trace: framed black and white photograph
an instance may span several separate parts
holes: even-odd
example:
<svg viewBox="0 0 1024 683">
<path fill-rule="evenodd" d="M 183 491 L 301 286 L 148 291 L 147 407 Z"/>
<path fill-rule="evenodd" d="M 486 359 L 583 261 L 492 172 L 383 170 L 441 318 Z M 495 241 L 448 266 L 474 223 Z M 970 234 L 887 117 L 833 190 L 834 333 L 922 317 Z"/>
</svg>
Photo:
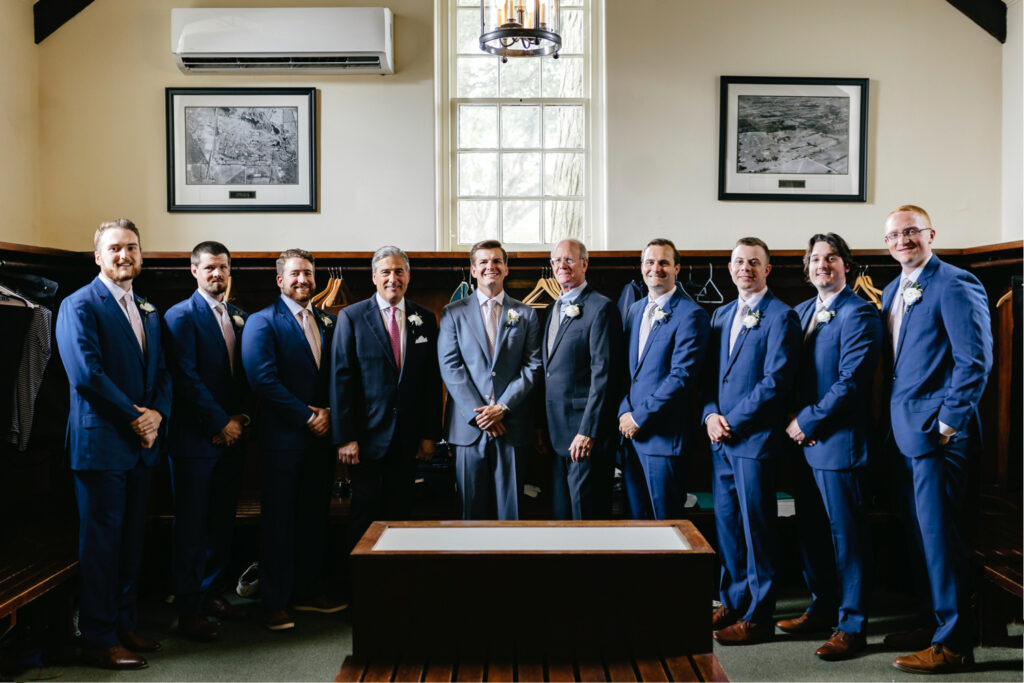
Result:
<svg viewBox="0 0 1024 683">
<path fill-rule="evenodd" d="M 166 88 L 166 105 L 168 184 L 168 212 L 316 212 L 317 206 L 315 88 Z"/>
<path fill-rule="evenodd" d="M 868 78 L 796 78 L 721 76 L 719 179 L 719 200 L 832 201 L 866 202 Z"/>
</svg>

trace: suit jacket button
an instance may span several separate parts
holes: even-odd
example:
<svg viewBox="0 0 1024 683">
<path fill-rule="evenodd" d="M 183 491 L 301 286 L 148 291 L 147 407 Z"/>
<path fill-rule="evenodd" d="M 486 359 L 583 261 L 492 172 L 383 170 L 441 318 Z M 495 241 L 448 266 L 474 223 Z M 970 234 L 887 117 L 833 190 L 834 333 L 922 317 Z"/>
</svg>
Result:
<svg viewBox="0 0 1024 683">
<path fill-rule="evenodd" d="M 548 377 L 552 376 L 551 375 L 551 373 L 549 372 L 545 375 Z"/>
</svg>

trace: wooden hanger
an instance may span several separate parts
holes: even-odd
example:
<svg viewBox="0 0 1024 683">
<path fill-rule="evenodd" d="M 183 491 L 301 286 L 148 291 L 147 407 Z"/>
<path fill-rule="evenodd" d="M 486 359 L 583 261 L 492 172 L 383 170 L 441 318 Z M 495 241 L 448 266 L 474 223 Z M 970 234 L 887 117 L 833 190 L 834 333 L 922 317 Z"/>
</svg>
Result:
<svg viewBox="0 0 1024 683">
<path fill-rule="evenodd" d="M 1011 287 L 1008 291 L 1004 293 L 996 303 L 996 308 L 998 308 L 1008 301 L 1012 300 L 1013 288 Z"/>
<path fill-rule="evenodd" d="M 327 296 L 333 286 L 335 278 L 334 277 L 332 268 L 328 267 L 328 271 L 329 277 L 328 281 L 321 291 L 316 294 L 311 300 L 311 305 L 322 308 L 321 303 Z"/>
<path fill-rule="evenodd" d="M 558 299 L 558 289 L 554 295 L 551 290 L 551 284 L 545 276 L 545 269 L 542 273 L 535 286 L 521 301 L 535 308 L 545 308 L 549 302 L 545 302 L 541 300 L 545 294 L 552 300 Z"/>
<path fill-rule="evenodd" d="M 862 293 L 866 299 L 875 304 L 878 309 L 882 308 L 881 296 L 883 292 L 874 286 L 872 279 L 867 273 L 866 265 L 856 279 L 853 287 L 854 293 Z"/>
</svg>

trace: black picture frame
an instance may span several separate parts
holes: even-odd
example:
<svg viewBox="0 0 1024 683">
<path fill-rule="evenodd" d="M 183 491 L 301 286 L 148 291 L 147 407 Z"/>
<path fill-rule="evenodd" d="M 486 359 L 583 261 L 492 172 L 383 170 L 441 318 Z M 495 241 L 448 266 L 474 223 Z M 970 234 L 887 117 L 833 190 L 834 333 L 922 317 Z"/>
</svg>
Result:
<svg viewBox="0 0 1024 683">
<path fill-rule="evenodd" d="M 722 76 L 720 86 L 719 165 L 718 200 L 867 202 L 867 134 L 869 78 L 834 78 Z"/>
<path fill-rule="evenodd" d="M 167 176 L 167 211 L 172 212 L 317 212 L 318 205 L 316 87 L 293 88 L 165 88 Z"/>
</svg>

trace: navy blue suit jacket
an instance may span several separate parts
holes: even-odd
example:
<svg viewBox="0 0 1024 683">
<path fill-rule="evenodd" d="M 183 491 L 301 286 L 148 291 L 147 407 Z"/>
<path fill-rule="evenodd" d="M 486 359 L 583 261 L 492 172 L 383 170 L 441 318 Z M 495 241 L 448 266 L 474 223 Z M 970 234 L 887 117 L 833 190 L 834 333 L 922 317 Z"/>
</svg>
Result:
<svg viewBox="0 0 1024 683">
<path fill-rule="evenodd" d="M 273 304 L 248 317 L 242 336 L 242 362 L 252 392 L 259 400 L 261 409 L 258 430 L 261 446 L 268 450 L 304 450 L 318 440 L 306 427 L 312 413 L 308 406 L 326 408 L 329 404 L 330 349 L 336 321 L 334 316 L 314 308 L 314 318 L 321 336 L 321 364 L 319 369 L 299 322 L 279 296 Z"/>
<path fill-rule="evenodd" d="M 992 366 L 992 338 L 987 296 L 983 287 L 974 275 L 943 262 L 933 254 L 918 279 L 922 297 L 906 309 L 899 331 L 899 341 L 894 355 L 891 343 L 885 344 L 885 365 L 891 380 L 891 429 L 898 448 L 906 456 L 919 457 L 935 451 L 939 446 L 939 420 L 960 432 L 973 425 L 981 433 L 977 408 Z M 898 277 L 886 287 L 883 294 L 883 311 L 887 318 L 899 287 Z"/>
<path fill-rule="evenodd" d="M 708 378 L 704 383 L 706 394 L 702 423 L 714 412 L 723 415 L 735 434 L 728 442 L 710 444 L 714 450 L 724 448 L 731 457 L 766 458 L 773 454 L 784 429 L 786 401 L 799 361 L 801 334 L 797 314 L 768 290 L 752 313 L 760 311 L 760 319 L 753 327 L 741 329 L 731 356 L 728 346 L 737 300 L 717 309 L 712 317 L 711 350 L 707 362 Z"/>
<path fill-rule="evenodd" d="M 615 419 L 619 400 L 622 370 L 622 322 L 615 304 L 588 285 L 575 300 L 581 314 L 574 318 L 562 316 L 551 353 L 547 351 L 550 328 L 546 321 L 541 346 L 544 372 L 545 416 L 551 442 L 556 454 L 568 457 L 570 445 L 577 434 L 591 437 L 599 444 L 614 441 L 617 434 Z M 547 318 L 552 314 L 553 304 L 547 308 Z"/>
<path fill-rule="evenodd" d="M 839 470 L 867 466 L 869 450 L 871 384 L 879 360 L 883 336 L 881 319 L 875 306 L 860 298 L 847 286 L 835 296 L 827 310 L 835 315 L 827 322 L 818 322 L 814 331 L 804 343 L 794 392 L 797 422 L 806 437 L 818 443 L 802 447 L 808 463 L 816 469 Z M 815 310 L 817 296 L 796 307 L 801 330 L 807 330 Z"/>
<path fill-rule="evenodd" d="M 235 333 L 235 373 L 231 372 L 227 350 L 220 324 L 208 303 L 197 290 L 191 297 L 171 307 L 164 316 L 167 354 L 174 381 L 174 405 L 168 440 L 171 455 L 175 457 L 216 458 L 225 450 L 211 441 L 227 424 L 232 414 L 251 414 L 248 388 L 242 366 L 241 337 L 247 314 L 231 303 L 226 305 Z"/>
<path fill-rule="evenodd" d="M 357 440 L 361 459 L 381 459 L 397 436 L 403 453 L 416 452 L 420 440 L 436 441 L 440 439 L 442 402 L 437 354 L 437 327 L 435 315 L 428 309 L 405 298 L 405 351 L 400 372 L 396 363 L 388 334 L 375 295 L 367 300 L 348 306 L 339 313 L 332 349 L 332 375 L 330 394 L 333 441 L 337 446 Z"/>
<path fill-rule="evenodd" d="M 648 298 L 641 299 L 631 306 L 625 324 L 626 342 L 628 346 L 628 386 L 618 410 L 619 415 L 630 412 L 639 429 L 633 439 L 635 450 L 642 455 L 680 455 L 691 440 L 695 389 L 708 346 L 709 334 L 709 315 L 676 289 L 665 305 L 666 318 L 653 322 L 642 357 L 639 353 L 639 332 Z"/>
<path fill-rule="evenodd" d="M 140 414 L 132 404 L 156 410 L 164 417 L 160 432 L 164 433 L 171 411 L 171 378 L 166 366 L 161 339 L 160 313 L 136 296 L 145 333 L 147 349 L 144 356 L 124 311 L 98 276 L 88 285 L 72 293 L 61 303 L 56 324 L 57 343 L 70 385 L 70 401 L 66 443 L 72 470 L 128 470 L 134 468 L 140 459 L 148 466 L 156 465 L 161 439 L 145 450 L 130 425 Z"/>
</svg>

